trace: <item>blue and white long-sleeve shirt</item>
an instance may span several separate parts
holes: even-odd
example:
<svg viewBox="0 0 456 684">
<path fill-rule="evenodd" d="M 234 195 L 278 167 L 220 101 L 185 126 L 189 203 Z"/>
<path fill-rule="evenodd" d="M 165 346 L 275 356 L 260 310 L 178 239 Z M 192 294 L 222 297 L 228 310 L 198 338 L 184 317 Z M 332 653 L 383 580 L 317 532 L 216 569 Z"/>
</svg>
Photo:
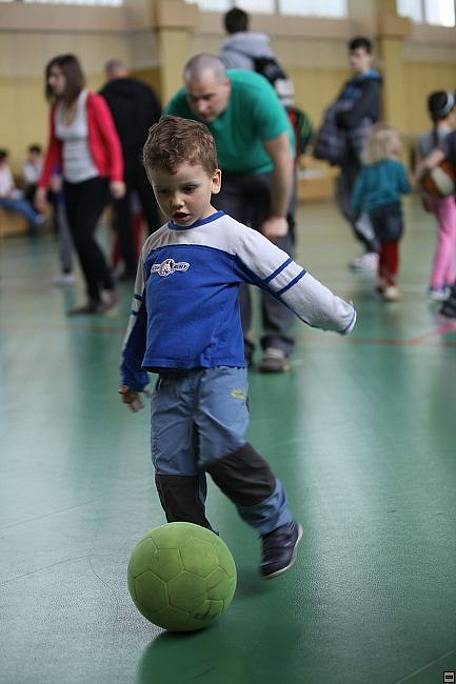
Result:
<svg viewBox="0 0 456 684">
<path fill-rule="evenodd" d="M 249 283 L 261 287 L 294 311 L 299 318 L 311 326 L 346 334 L 355 326 L 356 313 L 352 305 L 336 296 L 284 252 L 258 232 L 245 226 L 219 210 L 207 218 L 199 220 L 187 228 L 168 222 L 147 239 L 142 250 L 135 286 L 132 311 L 123 348 L 121 371 L 122 383 L 140 392 L 148 383 L 147 371 L 160 372 L 222 366 L 245 367 L 244 348 L 237 292 L 241 283 Z"/>
</svg>

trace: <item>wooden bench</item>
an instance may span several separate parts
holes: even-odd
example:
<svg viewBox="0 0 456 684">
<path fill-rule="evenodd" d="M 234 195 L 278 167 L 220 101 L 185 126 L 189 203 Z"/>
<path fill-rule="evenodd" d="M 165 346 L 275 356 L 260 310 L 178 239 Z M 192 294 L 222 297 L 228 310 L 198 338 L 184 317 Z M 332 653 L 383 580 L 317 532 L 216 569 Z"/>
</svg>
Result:
<svg viewBox="0 0 456 684">
<path fill-rule="evenodd" d="M 18 213 L 9 211 L 0 207 L 0 239 L 11 236 L 18 235 L 26 235 L 28 232 L 28 222 L 26 218 Z"/>
<path fill-rule="evenodd" d="M 324 162 L 317 161 L 311 157 L 304 157 L 300 165 L 298 172 L 298 183 L 297 194 L 298 202 L 315 201 L 319 201 L 333 199 L 334 195 L 334 182 L 339 173 L 339 169 Z"/>
</svg>

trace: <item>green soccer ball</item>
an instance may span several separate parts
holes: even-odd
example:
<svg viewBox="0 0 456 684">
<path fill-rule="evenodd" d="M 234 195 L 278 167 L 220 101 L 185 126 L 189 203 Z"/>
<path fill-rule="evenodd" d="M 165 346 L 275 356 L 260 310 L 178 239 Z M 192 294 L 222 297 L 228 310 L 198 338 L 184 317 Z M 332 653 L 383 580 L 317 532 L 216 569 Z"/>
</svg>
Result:
<svg viewBox="0 0 456 684">
<path fill-rule="evenodd" d="M 191 523 L 172 522 L 151 530 L 140 540 L 132 552 L 128 566 L 128 588 L 134 603 L 143 616 L 156 625 L 171 631 L 192 631 L 205 628 L 229 606 L 235 592 L 237 580 L 237 571 L 231 552 L 223 541 L 212 531 Z"/>
</svg>

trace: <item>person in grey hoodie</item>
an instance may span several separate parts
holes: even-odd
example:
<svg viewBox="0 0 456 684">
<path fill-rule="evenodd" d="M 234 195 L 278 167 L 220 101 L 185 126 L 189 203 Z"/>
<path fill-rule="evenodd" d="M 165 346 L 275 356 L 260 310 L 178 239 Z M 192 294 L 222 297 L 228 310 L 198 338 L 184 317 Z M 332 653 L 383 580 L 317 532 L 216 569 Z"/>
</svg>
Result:
<svg viewBox="0 0 456 684">
<path fill-rule="evenodd" d="M 227 69 L 243 69 L 257 72 L 269 80 L 273 86 L 281 102 L 286 108 L 294 104 L 294 85 L 284 72 L 270 46 L 270 38 L 266 34 L 249 31 L 249 15 L 240 8 L 233 8 L 224 15 L 224 26 L 228 36 L 221 45 L 218 56 Z"/>
<path fill-rule="evenodd" d="M 251 70 L 255 70 L 253 57 L 275 57 L 269 45 L 269 38 L 266 34 L 256 33 L 249 31 L 249 15 L 241 9 L 237 8 L 233 8 L 224 15 L 224 26 L 228 36 L 222 44 L 219 53 L 219 57 L 223 62 L 226 68 L 235 68 Z"/>
</svg>

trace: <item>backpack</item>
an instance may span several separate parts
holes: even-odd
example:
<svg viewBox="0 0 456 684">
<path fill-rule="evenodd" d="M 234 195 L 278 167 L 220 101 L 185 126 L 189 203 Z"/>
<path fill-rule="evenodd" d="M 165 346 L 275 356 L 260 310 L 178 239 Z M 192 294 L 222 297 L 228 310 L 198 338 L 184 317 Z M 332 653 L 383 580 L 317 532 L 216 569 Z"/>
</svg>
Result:
<svg viewBox="0 0 456 684">
<path fill-rule="evenodd" d="M 253 63 L 255 72 L 265 77 L 274 88 L 279 99 L 286 110 L 295 135 L 296 145 L 296 159 L 298 159 L 306 150 L 312 137 L 313 131 L 311 119 L 307 113 L 298 107 L 294 105 L 294 88 L 293 84 L 275 57 L 270 56 L 266 57 L 256 57 L 249 55 Z"/>
<path fill-rule="evenodd" d="M 353 105 L 353 101 L 343 100 L 337 100 L 327 108 L 324 114 L 323 121 L 315 137 L 313 152 L 315 158 L 327 161 L 332 165 L 342 166 L 353 157 L 360 162 L 367 136 L 372 126 L 371 120 L 366 117 L 360 121 L 358 125 L 351 129 L 338 128 L 337 119 L 338 113 L 350 110 Z"/>
<path fill-rule="evenodd" d="M 317 159 L 326 161 L 333 165 L 341 165 L 347 160 L 347 141 L 345 132 L 338 128 L 336 121 L 338 109 L 335 105 L 328 107 L 324 115 L 323 122 L 317 132 L 313 149 L 313 156 Z"/>
</svg>

